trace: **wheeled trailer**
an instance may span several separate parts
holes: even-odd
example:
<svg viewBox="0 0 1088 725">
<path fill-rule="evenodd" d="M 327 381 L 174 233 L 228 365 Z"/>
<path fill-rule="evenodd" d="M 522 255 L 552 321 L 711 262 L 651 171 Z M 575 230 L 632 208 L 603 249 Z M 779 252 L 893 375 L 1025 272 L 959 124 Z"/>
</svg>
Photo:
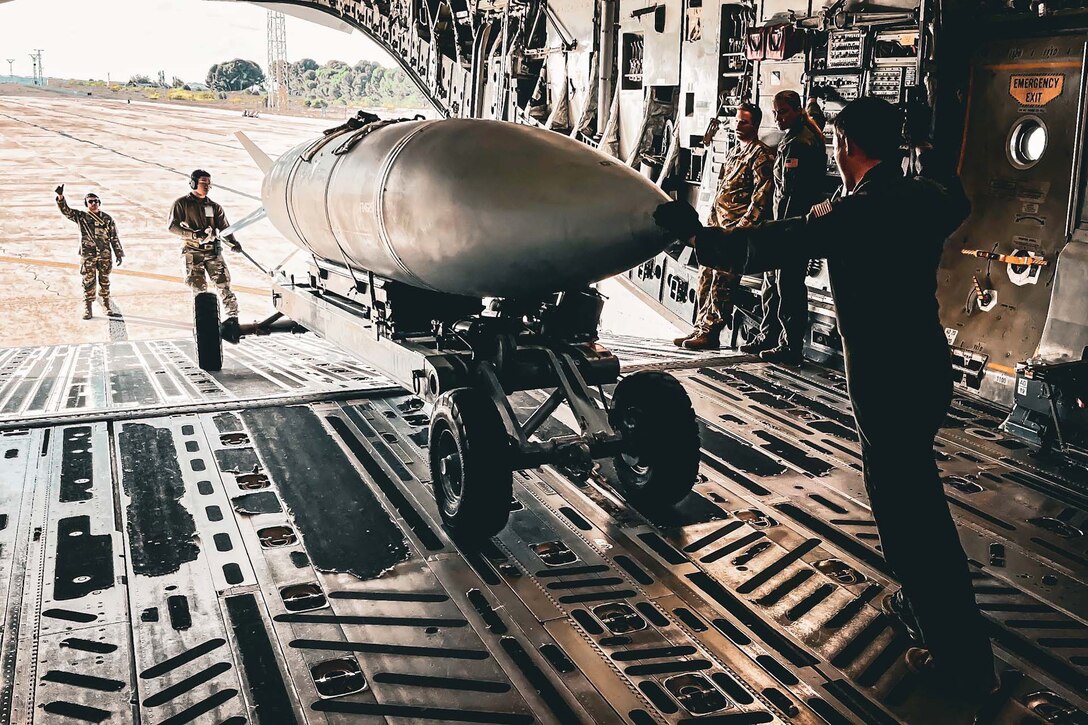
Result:
<svg viewBox="0 0 1088 725">
<path fill-rule="evenodd" d="M 674 377 L 664 372 L 639 372 L 619 380 L 619 360 L 596 341 L 602 299 L 595 290 L 583 289 L 531 300 L 492 299 L 485 310 L 482 300 L 435 293 L 372 276 L 360 279 L 357 274 L 323 260 L 302 283 L 280 275 L 272 284 L 277 317 L 235 330 L 219 330 L 197 295 L 197 342 L 200 365 L 221 363 L 221 338 L 307 329 L 343 347 L 425 401 L 429 408 L 429 466 L 436 502 L 447 530 L 462 544 L 480 543 L 504 528 L 512 504 L 512 471 L 556 463 L 588 475 L 595 459 L 612 458 L 627 500 L 650 516 L 672 507 L 687 495 L 696 480 L 700 456 L 697 420 L 686 391 Z M 546 439 L 534 438 L 544 421 L 564 403 L 570 408 L 580 432 Z M 520 420 L 510 402 L 509 395 L 524 390 L 550 390 L 545 400 L 527 417 Z M 610 401 L 603 388 L 615 384 Z"/>
</svg>

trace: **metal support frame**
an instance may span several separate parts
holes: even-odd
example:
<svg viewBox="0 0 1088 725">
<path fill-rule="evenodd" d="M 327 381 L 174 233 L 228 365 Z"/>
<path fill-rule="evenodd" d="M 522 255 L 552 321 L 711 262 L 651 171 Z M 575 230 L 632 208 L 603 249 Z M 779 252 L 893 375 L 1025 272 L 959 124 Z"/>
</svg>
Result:
<svg viewBox="0 0 1088 725">
<path fill-rule="evenodd" d="M 560 388 L 556 388 L 542 404 L 536 408 L 526 421 L 522 424 L 521 429 L 525 436 L 531 436 L 564 401 L 564 393 Z"/>
<path fill-rule="evenodd" d="M 239 325 L 239 337 L 252 336 L 265 336 L 276 333 L 286 333 L 299 334 L 307 332 L 306 328 L 291 319 L 284 318 L 283 313 L 276 312 L 264 320 L 257 322 Z"/>
<path fill-rule="evenodd" d="M 447 390 L 473 386 L 485 392 L 493 401 L 516 450 L 514 467 L 519 469 L 560 462 L 575 470 L 589 470 L 593 459 L 619 454 L 622 437 L 612 429 L 602 403 L 598 402 L 590 387 L 616 381 L 619 365 L 600 367 L 597 360 L 616 361 L 600 347 L 581 348 L 577 343 L 550 343 L 531 333 L 518 345 L 497 318 L 473 318 L 482 332 L 401 338 L 377 333 L 378 322 L 365 316 L 365 306 L 309 284 L 294 284 L 279 280 L 274 281 L 277 316 L 257 325 L 282 326 L 282 315 L 352 352 L 403 387 L 431 402 Z M 578 423 L 581 433 L 539 441 L 530 440 L 547 418 L 566 402 Z M 508 400 L 510 392 L 555 387 L 548 398 L 521 423 Z"/>
<path fill-rule="evenodd" d="M 1064 453 L 1067 449 L 1066 443 L 1063 436 L 1058 411 L 1054 401 L 1054 392 L 1050 384 L 1044 383 L 1044 388 L 1046 395 L 1054 430 L 1058 445 L 1058 450 Z"/>
</svg>

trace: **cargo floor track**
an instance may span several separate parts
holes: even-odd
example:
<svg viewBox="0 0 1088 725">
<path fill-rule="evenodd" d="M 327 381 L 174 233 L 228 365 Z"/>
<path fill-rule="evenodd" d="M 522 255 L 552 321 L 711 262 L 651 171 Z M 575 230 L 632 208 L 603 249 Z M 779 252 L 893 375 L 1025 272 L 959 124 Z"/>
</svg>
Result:
<svg viewBox="0 0 1088 725">
<path fill-rule="evenodd" d="M 693 493 L 667 518 L 653 523 L 625 504 L 607 463 L 583 481 L 552 468 L 516 472 L 510 524 L 480 552 L 462 552 L 445 534 L 433 503 L 426 463 L 426 422 L 417 400 L 321 340 L 308 336 L 259 338 L 228 349 L 222 373 L 200 372 L 189 340 L 0 350 L 0 600 L 4 621 L 0 655 L 0 722 L 287 723 L 818 723 L 968 722 L 966 714 L 904 670 L 902 655 L 909 641 L 879 610 L 880 598 L 897 586 L 883 559 L 861 481 L 859 453 L 840 375 L 816 366 L 789 369 L 679 353 L 662 344 L 630 337 L 605 341 L 629 367 L 671 367 L 690 393 L 702 423 L 703 473 Z M 941 434 L 936 456 L 1003 668 L 1023 672 L 999 722 L 1083 722 L 1088 704 L 1088 512 L 1088 467 L 1066 457 L 1041 457 L 997 431 L 1002 412 L 960 397 Z M 514 401 L 527 412 L 543 397 L 523 393 Z M 560 411 L 543 432 L 560 432 L 568 425 Z"/>
</svg>

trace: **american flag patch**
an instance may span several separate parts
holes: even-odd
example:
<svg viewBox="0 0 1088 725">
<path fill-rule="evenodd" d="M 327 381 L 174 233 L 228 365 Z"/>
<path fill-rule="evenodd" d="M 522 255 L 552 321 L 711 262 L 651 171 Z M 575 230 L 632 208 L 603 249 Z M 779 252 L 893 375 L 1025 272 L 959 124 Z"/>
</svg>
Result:
<svg viewBox="0 0 1088 725">
<path fill-rule="evenodd" d="M 832 210 L 832 205 L 830 200 L 825 200 L 811 208 L 810 215 L 815 218 L 819 218 L 824 216 Z"/>
</svg>

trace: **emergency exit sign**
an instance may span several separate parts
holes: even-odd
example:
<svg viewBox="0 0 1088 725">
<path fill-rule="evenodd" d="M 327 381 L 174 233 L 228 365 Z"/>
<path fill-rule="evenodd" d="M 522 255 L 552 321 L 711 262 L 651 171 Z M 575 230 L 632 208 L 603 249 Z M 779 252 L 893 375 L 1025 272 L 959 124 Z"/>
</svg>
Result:
<svg viewBox="0 0 1088 725">
<path fill-rule="evenodd" d="M 1043 106 L 1061 95 L 1064 85 L 1064 74 L 1034 74 L 1032 75 L 1011 75 L 1010 80 L 1010 93 L 1021 105 L 1034 106 Z"/>
</svg>

